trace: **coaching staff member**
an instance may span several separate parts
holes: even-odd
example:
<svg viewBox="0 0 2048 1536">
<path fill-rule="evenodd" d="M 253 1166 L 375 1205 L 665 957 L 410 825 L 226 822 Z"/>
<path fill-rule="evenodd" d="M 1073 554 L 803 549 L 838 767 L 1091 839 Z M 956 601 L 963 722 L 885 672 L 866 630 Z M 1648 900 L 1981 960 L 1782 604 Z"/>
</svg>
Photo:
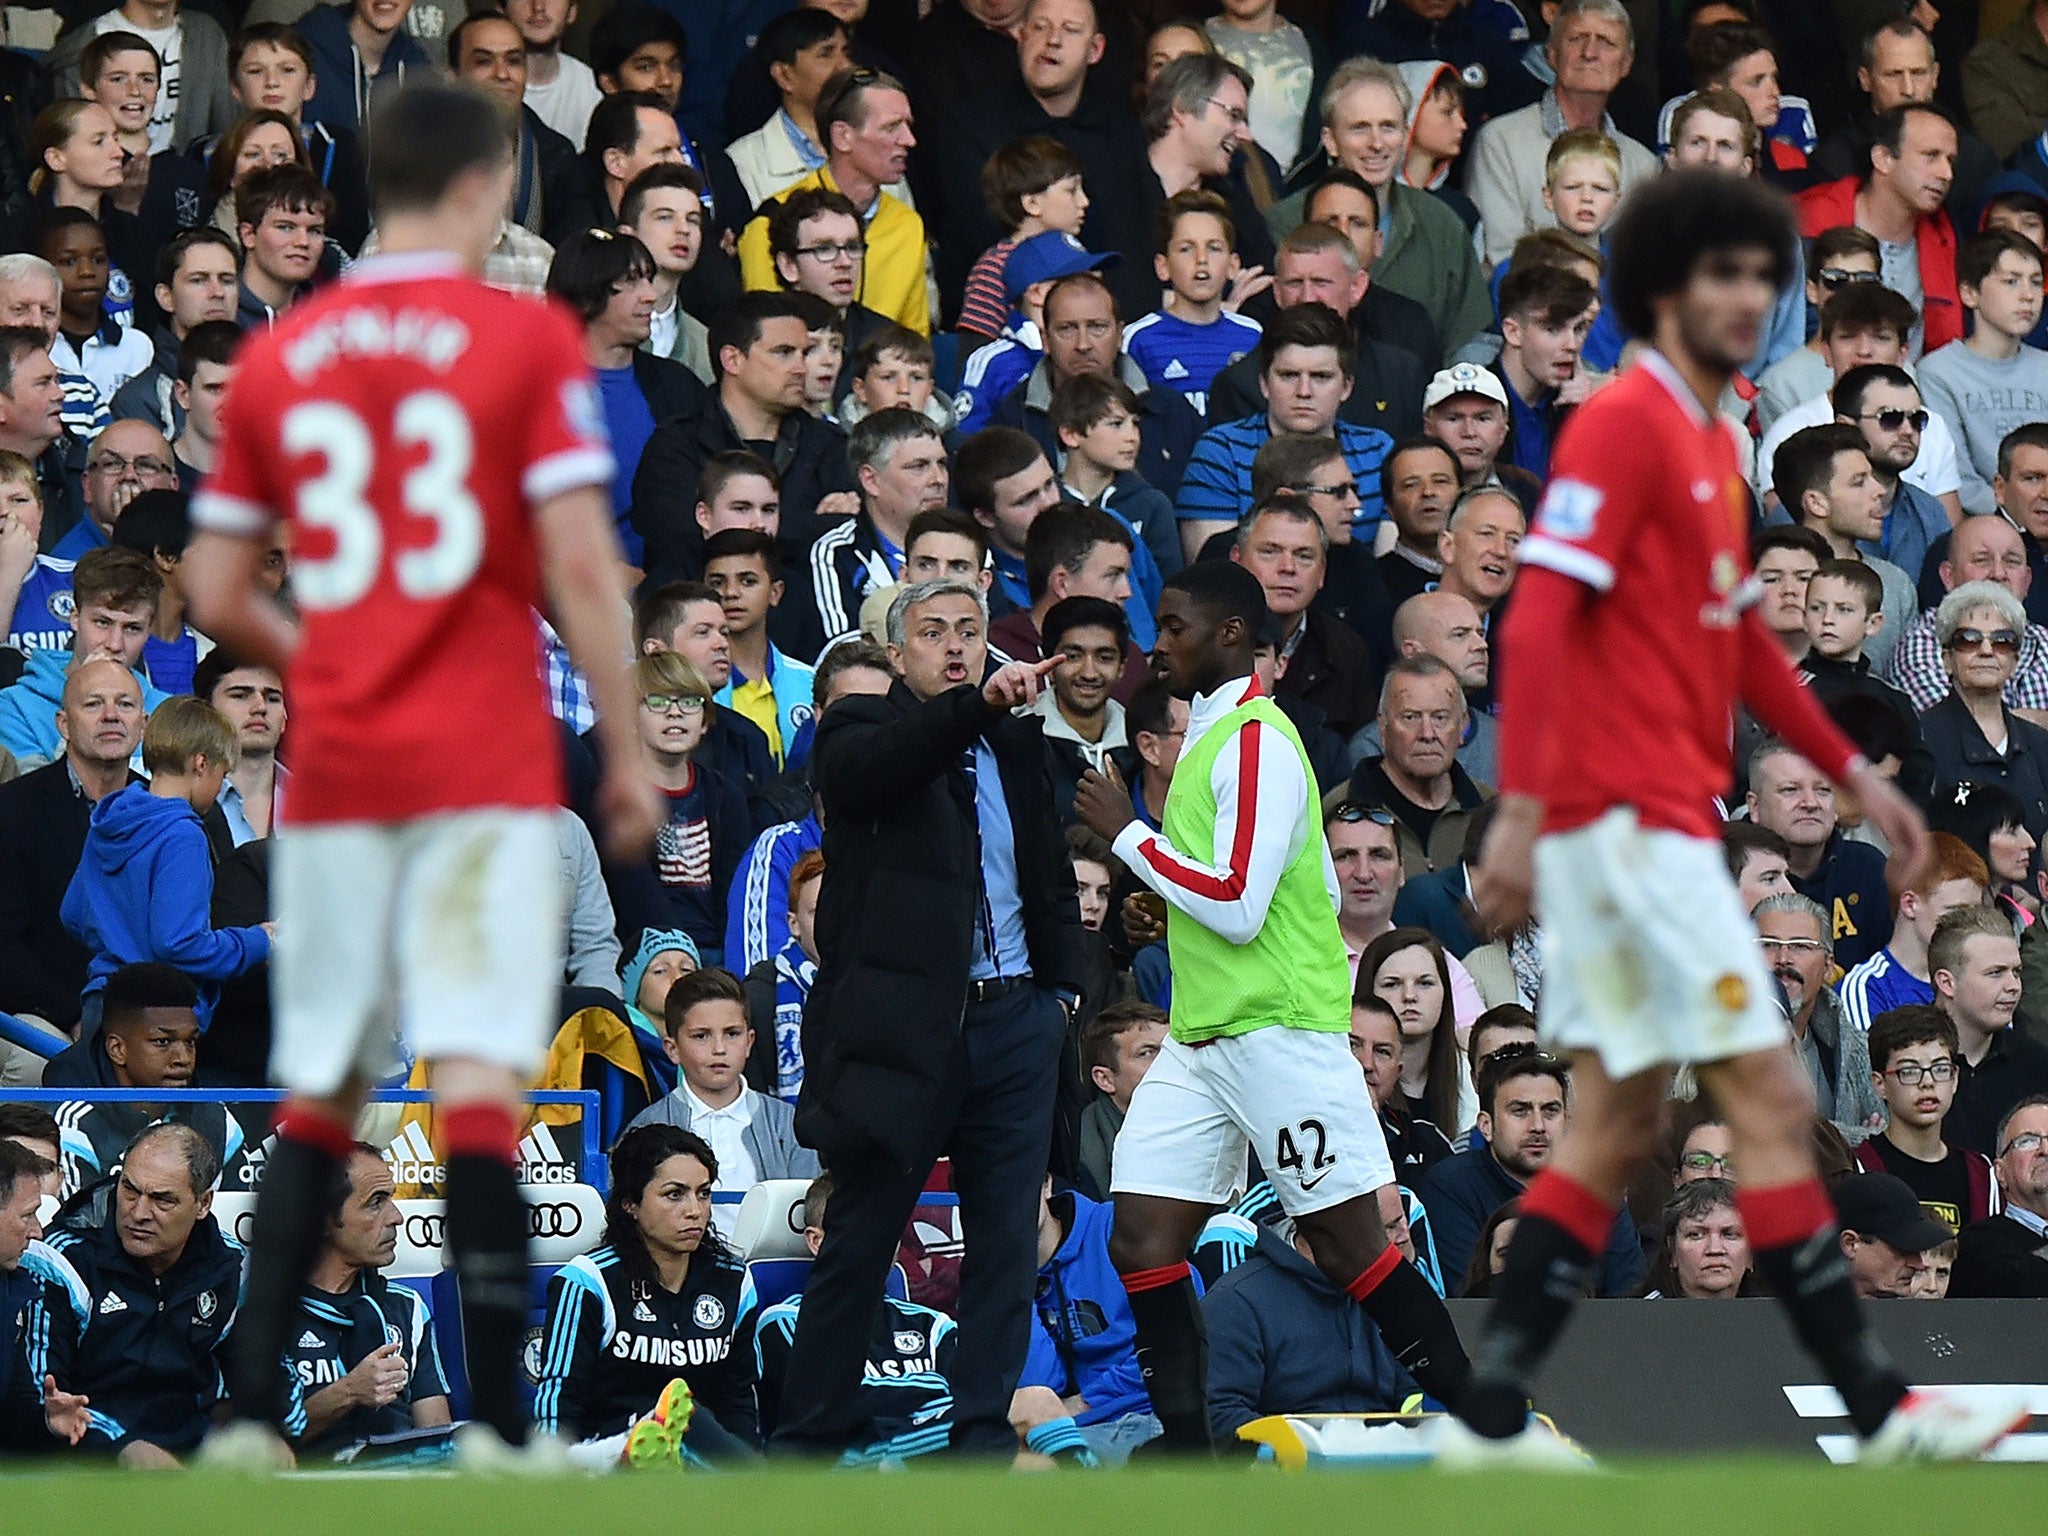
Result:
<svg viewBox="0 0 2048 1536">
<path fill-rule="evenodd" d="M 935 1159 L 950 1153 L 963 1227 L 974 1235 L 962 1264 L 951 1445 L 956 1451 L 1011 1456 L 1017 1443 L 1007 1413 L 1025 1351 L 1035 1278 L 1038 1197 L 1051 1137 L 1058 1052 L 1084 973 L 1082 931 L 1068 856 L 1055 819 L 1040 724 L 1009 712 L 1034 700 L 1056 660 L 1008 664 L 987 676 L 986 604 L 977 587 L 936 579 L 904 588 L 888 611 L 889 654 L 900 676 L 887 695 L 842 698 L 820 719 L 813 758 L 826 828 L 816 930 L 821 962 L 802 1026 L 806 1074 L 795 1123 L 800 1141 L 817 1150 L 835 1177 L 832 1218 L 798 1320 L 775 1448 L 835 1457 L 859 1439 L 860 1379 L 889 1264 Z"/>
</svg>

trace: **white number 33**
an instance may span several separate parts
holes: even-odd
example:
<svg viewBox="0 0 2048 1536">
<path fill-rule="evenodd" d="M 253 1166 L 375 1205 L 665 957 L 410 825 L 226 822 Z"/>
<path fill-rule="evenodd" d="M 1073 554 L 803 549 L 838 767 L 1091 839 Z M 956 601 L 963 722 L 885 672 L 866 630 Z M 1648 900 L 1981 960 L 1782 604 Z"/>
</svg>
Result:
<svg viewBox="0 0 2048 1536">
<path fill-rule="evenodd" d="M 337 609 L 358 602 L 373 586 L 385 559 L 387 528 L 366 496 L 376 469 L 376 445 L 368 426 L 354 410 L 334 402 L 316 401 L 294 406 L 282 419 L 282 446 L 290 456 L 319 455 L 324 461 L 323 473 L 300 484 L 296 501 L 297 516 L 305 525 L 331 531 L 335 547 L 326 557 L 293 562 L 293 590 L 298 603 L 309 609 Z M 401 491 L 403 512 L 434 524 L 432 542 L 402 550 L 391 562 L 398 589 L 409 598 L 428 601 L 464 587 L 481 562 L 484 542 L 484 517 L 466 482 L 474 460 L 474 435 L 465 411 L 450 395 L 430 389 L 402 399 L 391 416 L 394 446 L 425 448 L 425 457 L 404 476 Z"/>
</svg>

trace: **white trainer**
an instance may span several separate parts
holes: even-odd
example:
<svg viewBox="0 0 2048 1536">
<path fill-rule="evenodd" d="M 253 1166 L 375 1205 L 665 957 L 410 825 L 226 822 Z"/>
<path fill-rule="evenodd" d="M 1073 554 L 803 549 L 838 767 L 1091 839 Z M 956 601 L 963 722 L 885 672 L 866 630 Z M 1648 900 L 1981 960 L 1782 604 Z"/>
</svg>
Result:
<svg viewBox="0 0 2048 1536">
<path fill-rule="evenodd" d="M 206 1470 L 247 1475 L 262 1475 L 290 1471 L 296 1466 L 296 1458 L 287 1444 L 272 1427 L 252 1420 L 236 1420 L 213 1430 L 207 1435 L 200 1448 L 199 1465 Z"/>
<path fill-rule="evenodd" d="M 2031 1418 L 2028 1398 L 2017 1390 L 1945 1394 L 1938 1391 L 1913 1391 L 1899 1403 L 1876 1433 L 1863 1442 L 1857 1459 L 1861 1464 L 1889 1465 L 1925 1462 L 1956 1462 L 1980 1459 L 2007 1435 L 2025 1426 Z"/>
<path fill-rule="evenodd" d="M 1434 1452 L 1434 1465 L 1447 1471 L 1460 1472 L 1504 1468 L 1557 1473 L 1588 1473 L 1597 1469 L 1593 1457 L 1542 1417 L 1533 1413 L 1519 1432 L 1505 1439 L 1482 1437 L 1450 1413 L 1437 1418 L 1427 1438 Z"/>
<path fill-rule="evenodd" d="M 524 1447 L 513 1447 L 485 1424 L 473 1421 L 454 1430 L 455 1469 L 473 1475 L 531 1478 L 567 1477 L 576 1471 L 562 1442 L 554 1436 L 535 1433 Z"/>
</svg>

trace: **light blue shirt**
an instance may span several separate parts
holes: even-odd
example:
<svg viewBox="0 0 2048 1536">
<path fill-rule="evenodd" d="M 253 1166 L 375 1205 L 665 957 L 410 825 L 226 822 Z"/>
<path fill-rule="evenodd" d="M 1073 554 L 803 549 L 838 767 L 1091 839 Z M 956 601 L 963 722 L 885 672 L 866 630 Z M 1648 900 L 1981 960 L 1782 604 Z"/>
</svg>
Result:
<svg viewBox="0 0 2048 1536">
<path fill-rule="evenodd" d="M 1016 857 L 1015 835 L 995 755 L 985 740 L 977 740 L 973 748 L 974 775 L 985 909 L 975 927 L 974 957 L 970 979 L 1021 978 L 1030 974 Z"/>
</svg>

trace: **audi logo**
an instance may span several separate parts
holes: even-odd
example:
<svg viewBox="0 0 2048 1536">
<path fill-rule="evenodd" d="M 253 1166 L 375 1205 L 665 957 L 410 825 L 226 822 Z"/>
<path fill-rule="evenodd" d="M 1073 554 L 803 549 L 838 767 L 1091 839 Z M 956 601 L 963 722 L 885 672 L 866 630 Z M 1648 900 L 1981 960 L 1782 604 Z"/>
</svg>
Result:
<svg viewBox="0 0 2048 1536">
<path fill-rule="evenodd" d="M 438 1248 L 446 1245 L 446 1220 L 444 1214 L 410 1214 L 405 1217 L 403 1231 L 406 1242 L 412 1246 L 423 1248 Z"/>
<path fill-rule="evenodd" d="M 528 1204 L 530 1235 L 534 1238 L 574 1238 L 582 1232 L 584 1221 L 583 1212 L 575 1202 L 549 1202 Z"/>
<path fill-rule="evenodd" d="M 253 1242 L 254 1226 L 254 1208 L 251 1208 L 235 1213 L 232 1222 L 232 1236 L 235 1242 L 245 1249 L 249 1248 Z"/>
</svg>

